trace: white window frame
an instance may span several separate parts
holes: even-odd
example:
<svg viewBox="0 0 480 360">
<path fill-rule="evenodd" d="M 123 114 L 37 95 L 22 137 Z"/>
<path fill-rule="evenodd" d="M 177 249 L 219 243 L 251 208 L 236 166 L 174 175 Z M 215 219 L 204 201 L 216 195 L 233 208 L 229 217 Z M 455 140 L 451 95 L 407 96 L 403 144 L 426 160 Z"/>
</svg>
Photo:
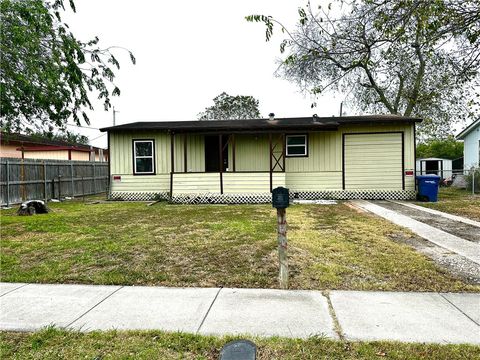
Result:
<svg viewBox="0 0 480 360">
<path fill-rule="evenodd" d="M 141 140 L 143 139 L 139 139 L 137 140 L 133 140 L 133 159 L 134 175 L 148 175 L 155 174 L 155 144 L 154 140 L 149 139 Z M 137 159 L 141 159 L 143 158 L 148 158 L 152 159 L 152 171 L 146 172 L 141 172 L 137 171 L 136 161 Z M 136 144 L 138 143 L 151 143 L 152 145 L 152 155 L 150 156 L 137 156 L 136 153 Z"/>
<path fill-rule="evenodd" d="M 289 157 L 307 157 L 308 155 L 308 138 L 306 134 L 294 134 L 290 135 L 286 135 L 285 142 L 286 152 L 286 156 Z M 305 141 L 304 140 L 304 144 L 302 144 L 288 145 L 288 139 L 291 137 L 303 137 Z M 304 153 L 302 154 L 289 154 L 288 149 L 289 151 L 289 147 L 303 147 L 304 149 Z"/>
</svg>

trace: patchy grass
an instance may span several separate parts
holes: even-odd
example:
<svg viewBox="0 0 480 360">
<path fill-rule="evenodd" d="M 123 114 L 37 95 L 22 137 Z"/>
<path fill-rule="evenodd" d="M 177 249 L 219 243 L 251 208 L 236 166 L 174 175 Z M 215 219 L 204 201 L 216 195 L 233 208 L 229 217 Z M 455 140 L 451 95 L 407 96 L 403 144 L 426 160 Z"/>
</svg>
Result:
<svg viewBox="0 0 480 360">
<path fill-rule="evenodd" d="M 451 187 L 441 187 L 438 196 L 438 202 L 434 203 L 417 202 L 418 205 L 453 214 L 466 217 L 480 222 L 480 195 L 474 195 L 468 190 Z"/>
<path fill-rule="evenodd" d="M 107 358 L 120 359 L 219 359 L 220 350 L 224 344 L 239 337 L 219 337 L 192 335 L 181 333 L 167 333 L 159 331 L 115 331 L 80 333 L 49 328 L 35 333 L 2 332 L 0 346 L 2 359 L 102 359 Z M 480 354 L 480 347 L 471 345 L 414 344 L 393 342 L 351 342 L 328 340 L 322 337 L 313 337 L 306 340 L 278 338 L 254 338 L 246 336 L 257 344 L 257 360 L 274 359 L 423 359 L 438 359 L 461 360 L 477 359 Z"/>
<path fill-rule="evenodd" d="M 194 205 L 190 206 L 161 204 L 148 207 L 143 203 L 116 202 L 86 205 L 78 201 L 51 204 L 53 212 L 49 214 L 23 217 L 16 216 L 13 209 L 1 212 L 2 281 L 17 282 L 187 286 L 207 286 L 277 288 L 278 259 L 277 255 L 275 210 L 268 205 Z M 395 225 L 371 215 L 359 213 L 343 204 L 331 206 L 311 205 L 296 205 L 288 208 L 290 288 L 306 289 L 404 290 L 409 291 L 478 291 L 479 287 L 466 284 L 441 270 L 431 261 L 408 246 L 392 240 L 400 237 L 413 236 Z"/>
</svg>

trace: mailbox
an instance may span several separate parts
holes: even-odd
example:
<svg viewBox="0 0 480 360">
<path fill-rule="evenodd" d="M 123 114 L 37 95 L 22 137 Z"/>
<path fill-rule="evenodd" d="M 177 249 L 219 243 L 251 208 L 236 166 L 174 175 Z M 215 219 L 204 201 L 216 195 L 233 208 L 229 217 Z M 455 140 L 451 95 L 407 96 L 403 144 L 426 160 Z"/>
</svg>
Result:
<svg viewBox="0 0 480 360">
<path fill-rule="evenodd" d="M 272 190 L 272 206 L 275 208 L 280 209 L 284 209 L 288 207 L 289 205 L 289 189 L 287 188 L 282 187 L 278 187 Z"/>
</svg>

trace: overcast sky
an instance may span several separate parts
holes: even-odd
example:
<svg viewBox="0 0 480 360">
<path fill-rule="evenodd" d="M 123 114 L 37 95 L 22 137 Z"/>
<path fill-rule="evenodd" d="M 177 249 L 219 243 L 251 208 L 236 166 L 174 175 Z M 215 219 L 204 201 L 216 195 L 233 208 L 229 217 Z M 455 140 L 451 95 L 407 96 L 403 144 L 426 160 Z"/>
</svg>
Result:
<svg viewBox="0 0 480 360">
<path fill-rule="evenodd" d="M 277 117 L 310 116 L 315 113 L 321 116 L 338 115 L 342 96 L 329 95 L 319 99 L 316 108 L 311 109 L 312 97 L 301 93 L 295 84 L 275 77 L 276 64 L 275 59 L 279 57 L 279 43 L 284 38 L 279 30 L 271 42 L 265 42 L 265 28 L 263 24 L 247 22 L 244 17 L 250 14 L 268 14 L 280 20 L 291 29 L 298 18 L 297 9 L 306 1 L 284 0 L 253 0 L 231 1 L 224 0 L 142 1 L 120 0 L 76 0 L 77 13 L 68 12 L 64 18 L 79 39 L 87 40 L 99 35 L 101 46 L 122 46 L 132 50 L 137 59 L 137 65 L 131 66 L 127 52 L 116 51 L 121 64 L 116 81 L 121 90 L 121 96 L 113 98 L 113 104 L 118 111 L 117 124 L 140 121 L 193 120 L 197 118 L 197 114 L 212 104 L 212 99 L 223 91 L 233 95 L 252 95 L 260 101 L 260 113 L 265 117 L 272 111 Z M 112 125 L 112 111 L 105 112 L 100 103 L 95 103 L 95 111 L 90 113 L 93 127 L 103 127 Z M 94 146 L 106 146 L 106 137 L 96 130 L 69 128 L 89 136 Z"/>
</svg>

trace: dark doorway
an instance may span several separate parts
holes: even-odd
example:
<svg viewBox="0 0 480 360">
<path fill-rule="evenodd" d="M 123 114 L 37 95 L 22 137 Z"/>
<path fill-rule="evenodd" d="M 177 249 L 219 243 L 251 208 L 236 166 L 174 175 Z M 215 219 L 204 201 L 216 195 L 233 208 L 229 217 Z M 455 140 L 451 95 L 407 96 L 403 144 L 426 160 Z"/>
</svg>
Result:
<svg viewBox="0 0 480 360">
<path fill-rule="evenodd" d="M 219 172 L 219 136 L 205 136 L 205 172 Z M 228 146 L 226 146 L 228 141 L 228 136 L 222 136 L 223 160 L 223 172 L 227 171 L 228 165 Z"/>
<path fill-rule="evenodd" d="M 439 161 L 437 160 L 429 160 L 425 161 L 425 173 L 428 174 L 433 174 L 438 175 L 440 169 L 439 168 Z"/>
</svg>

